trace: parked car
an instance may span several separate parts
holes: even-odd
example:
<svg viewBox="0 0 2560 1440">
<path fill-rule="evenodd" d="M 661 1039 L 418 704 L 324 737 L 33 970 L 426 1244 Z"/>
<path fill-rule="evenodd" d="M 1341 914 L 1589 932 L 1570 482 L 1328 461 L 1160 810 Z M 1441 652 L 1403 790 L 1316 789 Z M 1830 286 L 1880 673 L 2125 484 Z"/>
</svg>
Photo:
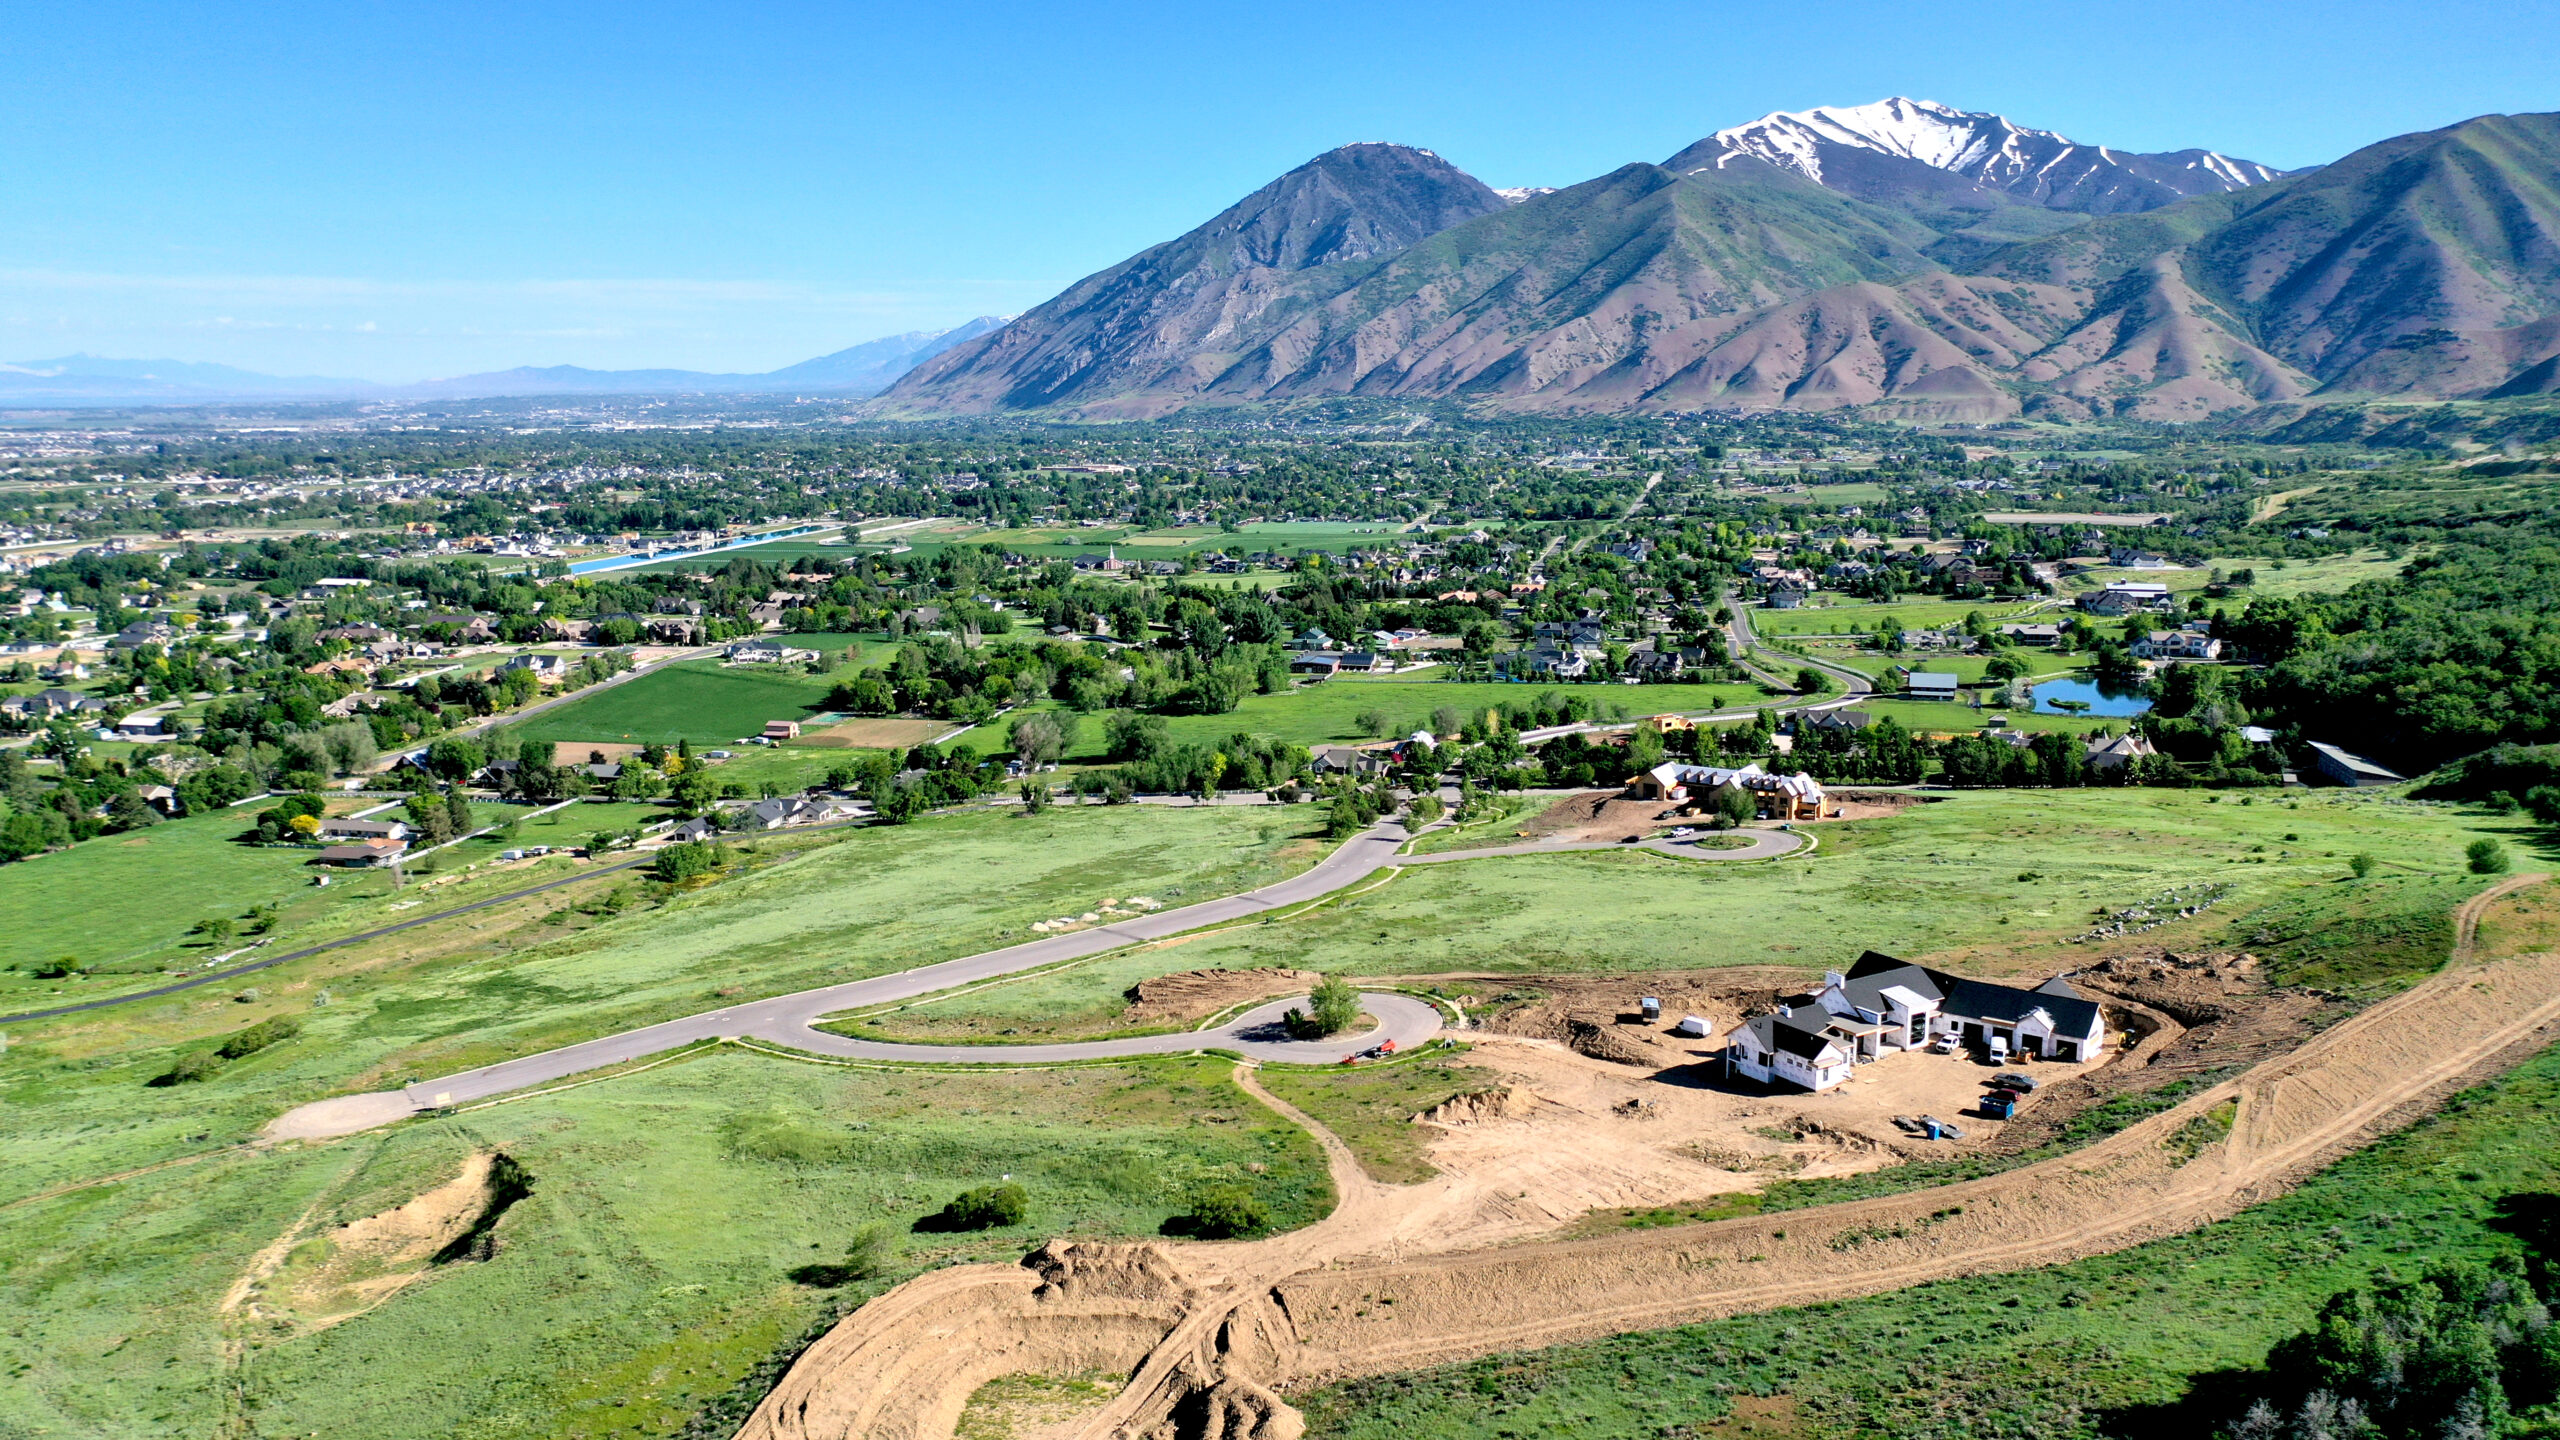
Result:
<svg viewBox="0 0 2560 1440">
<path fill-rule="evenodd" d="M 1959 1047 L 1958 1038 L 1951 1034 L 1941 1034 L 1932 1041 L 1927 1048 L 1930 1053 L 1940 1055 L 1950 1055 L 1955 1053 Z"/>
<path fill-rule="evenodd" d="M 2011 1072 L 1994 1077 L 1987 1083 L 1994 1087 L 2013 1090 L 2023 1093 L 2035 1091 L 2041 1083 L 2035 1076 Z"/>
</svg>

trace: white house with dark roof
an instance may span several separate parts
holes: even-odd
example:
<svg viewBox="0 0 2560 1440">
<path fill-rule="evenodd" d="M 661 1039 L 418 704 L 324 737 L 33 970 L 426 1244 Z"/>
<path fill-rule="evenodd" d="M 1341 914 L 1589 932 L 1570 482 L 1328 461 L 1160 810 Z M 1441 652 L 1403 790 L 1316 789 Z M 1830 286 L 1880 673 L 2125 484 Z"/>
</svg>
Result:
<svg viewBox="0 0 2560 1440">
<path fill-rule="evenodd" d="M 1785 1000 L 1777 1011 L 1751 1019 L 1735 1031 L 1725 1050 L 1728 1073 L 1768 1083 L 1784 1080 L 1819 1092 L 1845 1082 L 1854 1068 L 1892 1051 L 1921 1048 L 1943 1034 L 1973 1045 L 1999 1040 L 2013 1053 L 2081 1064 L 2104 1054 L 2105 1030 L 2101 1008 L 2058 976 L 2032 989 L 1967 979 L 1869 951 L 1845 974 L 1829 972 L 1819 990 Z"/>
</svg>

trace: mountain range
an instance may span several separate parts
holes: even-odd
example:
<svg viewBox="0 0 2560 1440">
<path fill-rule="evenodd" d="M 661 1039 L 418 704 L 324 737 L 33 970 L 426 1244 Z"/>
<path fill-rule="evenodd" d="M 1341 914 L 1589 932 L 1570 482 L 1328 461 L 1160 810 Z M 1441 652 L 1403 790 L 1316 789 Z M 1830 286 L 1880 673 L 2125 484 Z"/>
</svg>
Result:
<svg viewBox="0 0 2560 1440">
<path fill-rule="evenodd" d="M 1572 187 L 1494 190 L 1428 150 L 1377 143 L 1344 146 L 1291 171 L 1193 231 L 1089 277 L 1002 327 L 916 365 L 875 404 L 890 415 L 1036 409 L 1095 418 L 1160 414 L 1192 405 L 1343 395 L 1468 399 L 1526 411 L 1866 406 L 1923 419 L 2122 415 L 2179 421 L 2282 402 L 2405 396 L 2503 396 L 2560 392 L 2560 115 L 2490 116 L 2374 144 L 2323 167 L 2291 172 L 2205 150 L 2132 153 L 1925 101 L 1899 99 L 1776 115 L 1713 133 L 1659 164 L 1636 162 Z"/>
<path fill-rule="evenodd" d="M 452 399 L 629 394 L 823 394 L 863 397 L 877 394 L 920 362 L 1001 327 L 1006 317 L 984 316 L 944 331 L 916 331 L 885 337 L 770 372 L 742 374 L 665 369 L 605 371 L 572 366 L 526 367 L 395 386 L 346 379 L 270 376 L 226 366 L 169 360 L 137 361 L 74 355 L 49 360 L 0 363 L 0 405 L 191 404 L 241 400 Z"/>
</svg>

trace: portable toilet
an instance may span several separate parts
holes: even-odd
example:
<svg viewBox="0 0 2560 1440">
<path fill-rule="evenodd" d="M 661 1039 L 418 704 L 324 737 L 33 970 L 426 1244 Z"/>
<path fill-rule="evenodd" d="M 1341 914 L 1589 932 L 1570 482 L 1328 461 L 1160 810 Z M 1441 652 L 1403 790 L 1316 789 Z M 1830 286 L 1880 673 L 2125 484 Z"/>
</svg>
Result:
<svg viewBox="0 0 2560 1440">
<path fill-rule="evenodd" d="M 1658 1022 L 1661 1014 L 1661 1003 L 1657 997 L 1647 996 L 1640 997 L 1639 1004 L 1643 1019 L 1648 1023 Z"/>
<path fill-rule="evenodd" d="M 1693 1014 L 1686 1016 L 1675 1028 L 1675 1034 L 1685 1038 L 1700 1039 L 1710 1038 L 1712 1031 L 1712 1024 L 1703 1017 Z"/>
</svg>

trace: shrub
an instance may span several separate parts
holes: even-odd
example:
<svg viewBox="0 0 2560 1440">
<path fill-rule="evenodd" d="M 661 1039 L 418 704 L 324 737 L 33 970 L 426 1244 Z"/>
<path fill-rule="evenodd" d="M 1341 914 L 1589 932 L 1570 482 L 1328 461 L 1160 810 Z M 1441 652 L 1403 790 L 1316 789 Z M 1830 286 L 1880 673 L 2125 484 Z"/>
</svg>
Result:
<svg viewBox="0 0 2560 1440">
<path fill-rule="evenodd" d="M 222 1057 L 211 1051 L 196 1051 L 180 1056 L 169 1070 L 147 1082 L 150 1086 L 164 1087 L 207 1080 L 220 1069 L 223 1063 Z"/>
<path fill-rule="evenodd" d="M 1008 1183 L 965 1190 L 935 1214 L 918 1220 L 913 1227 L 920 1231 L 948 1233 L 974 1231 L 1019 1224 L 1027 1217 L 1029 1205 L 1028 1193 L 1019 1185 Z"/>
<path fill-rule="evenodd" d="M 2349 858 L 2349 868 L 2355 877 L 2360 879 L 2369 875 L 2376 863 L 2370 854 L 2358 853 Z"/>
<path fill-rule="evenodd" d="M 302 1028 L 299 1019 L 281 1014 L 252 1025 L 227 1037 L 214 1053 L 227 1060 L 241 1058 L 299 1034 Z"/>
<path fill-rule="evenodd" d="M 2495 839 L 2485 837 L 2470 843 L 2465 852 L 2469 870 L 2477 874 L 2504 874 L 2511 868 L 2512 859 L 2505 846 Z"/>
<path fill-rule="evenodd" d="M 661 848 L 653 862 L 652 875 L 660 881 L 673 885 L 716 868 L 717 858 L 711 846 L 698 842 L 682 842 Z"/>
<path fill-rule="evenodd" d="M 1258 1232 L 1268 1226 L 1268 1214 L 1260 1202 L 1244 1186 L 1229 1184 L 1204 1187 L 1193 1195 L 1187 1210 L 1165 1221 L 1162 1230 L 1164 1234 L 1201 1239 L 1229 1239 Z"/>
<path fill-rule="evenodd" d="M 1360 1003 L 1357 991 L 1342 977 L 1329 975 L 1313 989 L 1307 1010 L 1292 1009 L 1284 1016 L 1283 1026 L 1293 1038 L 1320 1039 L 1349 1029 L 1359 1019 Z"/>
</svg>

